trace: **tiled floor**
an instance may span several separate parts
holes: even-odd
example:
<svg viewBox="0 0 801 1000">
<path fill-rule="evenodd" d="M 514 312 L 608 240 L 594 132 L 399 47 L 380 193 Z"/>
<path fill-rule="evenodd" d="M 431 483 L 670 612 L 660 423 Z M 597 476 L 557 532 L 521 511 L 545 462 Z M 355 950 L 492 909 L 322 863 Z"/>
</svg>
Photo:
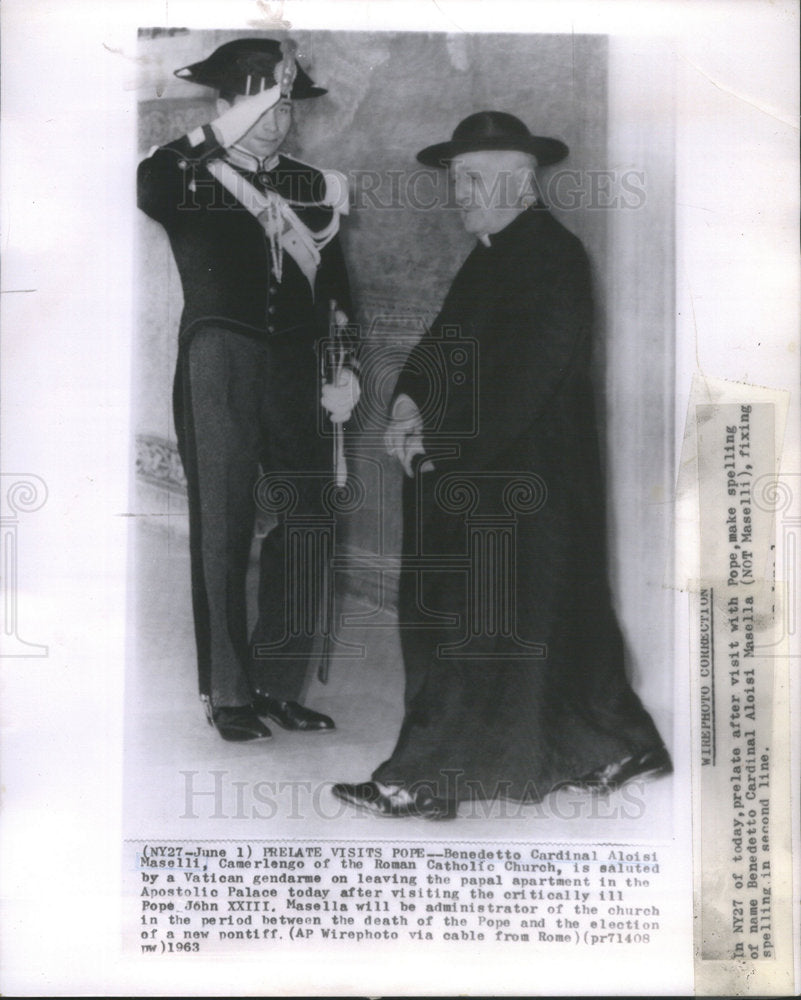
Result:
<svg viewBox="0 0 801 1000">
<path fill-rule="evenodd" d="M 603 842 L 668 841 L 671 837 L 672 779 L 644 784 L 633 783 L 607 799 L 560 792 L 536 806 L 506 803 L 463 805 L 458 819 L 445 824 L 413 819 L 388 819 L 361 814 L 335 800 L 329 788 L 336 780 L 363 780 L 392 750 L 401 720 L 403 672 L 393 614 L 384 610 L 372 617 L 370 625 L 343 629 L 348 641 L 363 645 L 364 654 L 334 660 L 327 686 L 314 677 L 305 703 L 336 718 L 337 731 L 329 734 L 290 734 L 274 725 L 271 742 L 239 745 L 222 741 L 207 723 L 197 695 L 186 536 L 143 520 L 137 531 L 132 654 L 128 669 L 125 798 L 126 836 L 189 839 L 251 838 L 416 839 Z M 344 597 L 342 614 L 369 611 L 364 598 Z"/>
</svg>

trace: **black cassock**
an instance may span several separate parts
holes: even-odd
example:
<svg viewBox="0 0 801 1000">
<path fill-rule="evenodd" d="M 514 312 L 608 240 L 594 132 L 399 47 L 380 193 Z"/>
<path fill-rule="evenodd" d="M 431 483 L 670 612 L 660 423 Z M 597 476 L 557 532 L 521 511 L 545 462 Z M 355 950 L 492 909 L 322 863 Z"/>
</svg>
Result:
<svg viewBox="0 0 801 1000">
<path fill-rule="evenodd" d="M 406 671 L 406 713 L 395 751 L 372 775 L 383 784 L 425 785 L 442 797 L 461 799 L 502 796 L 537 801 L 562 782 L 662 746 L 662 739 L 626 678 L 622 636 L 613 610 L 607 576 L 605 505 L 590 368 L 592 305 L 589 265 L 582 244 L 541 207 L 525 211 L 486 245 L 477 244 L 456 276 L 437 319 L 407 359 L 395 392 L 409 394 L 423 413 L 426 456 L 436 467 L 405 480 L 403 554 L 398 619 Z"/>
</svg>

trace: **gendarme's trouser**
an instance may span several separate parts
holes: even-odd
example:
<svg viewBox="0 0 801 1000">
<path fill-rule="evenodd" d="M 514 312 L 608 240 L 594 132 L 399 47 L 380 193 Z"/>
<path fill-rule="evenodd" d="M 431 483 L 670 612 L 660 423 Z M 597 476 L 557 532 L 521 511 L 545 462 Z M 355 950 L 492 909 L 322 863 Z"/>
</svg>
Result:
<svg viewBox="0 0 801 1000">
<path fill-rule="evenodd" d="M 285 700 L 299 700 L 306 681 L 312 644 L 318 628 L 332 526 L 323 506 L 323 492 L 331 477 L 330 440 L 318 431 L 319 380 L 313 331 L 305 328 L 283 331 L 262 342 L 220 326 L 197 325 L 181 345 L 176 373 L 174 399 L 178 444 L 188 483 L 193 606 L 198 658 L 200 695 L 209 695 L 213 706 L 249 704 L 254 689 Z M 248 640 L 246 578 L 258 496 L 263 510 L 278 517 L 261 548 L 257 622 Z M 328 542 L 316 545 L 321 529 L 328 532 Z M 316 533 L 299 531 L 305 524 L 316 526 Z"/>
</svg>

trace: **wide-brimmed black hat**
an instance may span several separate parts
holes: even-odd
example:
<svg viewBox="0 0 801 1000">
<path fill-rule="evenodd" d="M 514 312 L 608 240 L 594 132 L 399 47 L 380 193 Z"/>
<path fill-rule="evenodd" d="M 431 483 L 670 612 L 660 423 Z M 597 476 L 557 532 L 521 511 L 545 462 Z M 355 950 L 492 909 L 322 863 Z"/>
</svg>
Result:
<svg viewBox="0 0 801 1000">
<path fill-rule="evenodd" d="M 176 70 L 175 75 L 183 79 L 229 93 L 246 95 L 258 93 L 277 84 L 274 73 L 275 68 L 283 58 L 281 43 L 272 39 L 244 38 L 223 44 L 204 60 Z M 294 99 L 304 99 L 325 95 L 327 90 L 316 86 L 299 64 L 290 95 Z"/>
<path fill-rule="evenodd" d="M 417 160 L 428 166 L 445 166 L 454 158 L 465 153 L 481 151 L 502 151 L 513 150 L 534 154 L 540 166 L 558 162 L 566 157 L 569 151 L 566 144 L 557 139 L 532 135 L 521 120 L 511 114 L 495 111 L 481 111 L 466 118 L 457 125 L 451 140 L 426 147 L 417 154 Z"/>
</svg>

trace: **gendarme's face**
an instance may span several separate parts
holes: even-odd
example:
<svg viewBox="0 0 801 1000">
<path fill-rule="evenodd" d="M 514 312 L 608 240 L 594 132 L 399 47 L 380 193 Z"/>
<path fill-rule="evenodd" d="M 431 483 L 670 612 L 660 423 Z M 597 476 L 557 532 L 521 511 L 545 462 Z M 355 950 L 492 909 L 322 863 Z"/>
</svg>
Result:
<svg viewBox="0 0 801 1000">
<path fill-rule="evenodd" d="M 518 165 L 519 156 L 505 151 L 479 151 L 463 154 L 452 161 L 450 171 L 455 190 L 455 199 L 462 212 L 462 220 L 466 231 L 477 235 L 495 233 L 506 227 L 519 210 Z"/>
<path fill-rule="evenodd" d="M 238 145 L 242 147 L 260 159 L 264 159 L 270 156 L 280 148 L 288 133 L 292 123 L 292 101 L 283 97 L 279 102 L 262 115 L 247 133 L 238 140 Z M 236 97 L 233 104 L 249 98 L 243 97 Z"/>
</svg>

